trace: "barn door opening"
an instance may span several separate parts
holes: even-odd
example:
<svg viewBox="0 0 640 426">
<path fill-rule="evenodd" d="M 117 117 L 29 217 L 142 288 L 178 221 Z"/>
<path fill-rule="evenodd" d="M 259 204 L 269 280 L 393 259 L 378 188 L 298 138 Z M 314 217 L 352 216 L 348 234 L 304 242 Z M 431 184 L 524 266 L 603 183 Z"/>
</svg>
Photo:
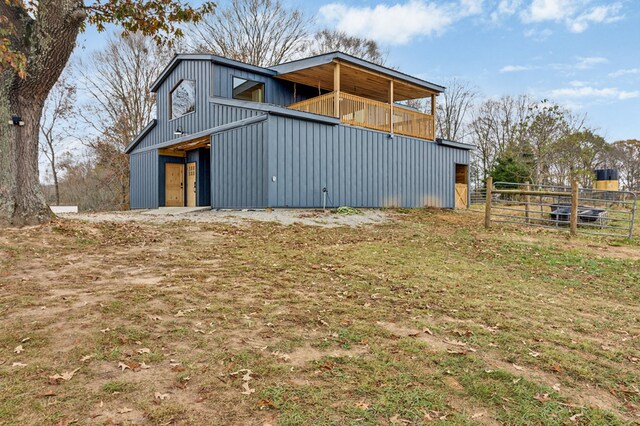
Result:
<svg viewBox="0 0 640 426">
<path fill-rule="evenodd" d="M 461 209 L 468 208 L 468 165 L 464 164 L 456 164 L 455 183 L 455 209 Z"/>
<path fill-rule="evenodd" d="M 184 207 L 184 164 L 174 163 L 165 163 L 165 206 L 170 207 Z"/>
</svg>

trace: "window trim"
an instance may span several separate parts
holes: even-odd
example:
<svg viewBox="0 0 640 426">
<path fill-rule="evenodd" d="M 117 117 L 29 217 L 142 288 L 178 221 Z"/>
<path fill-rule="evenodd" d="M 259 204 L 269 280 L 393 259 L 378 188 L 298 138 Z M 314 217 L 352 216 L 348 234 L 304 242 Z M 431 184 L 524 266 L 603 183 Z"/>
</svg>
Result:
<svg viewBox="0 0 640 426">
<path fill-rule="evenodd" d="M 188 116 L 197 112 L 197 81 L 194 79 L 186 78 L 182 78 L 174 85 L 168 93 L 168 116 L 169 122 Z M 194 84 L 194 110 L 190 112 L 184 114 L 177 117 L 172 118 L 173 112 L 172 99 L 172 95 L 175 90 L 185 81 L 192 81 Z"/>
<path fill-rule="evenodd" d="M 231 74 L 231 85 L 230 83 L 231 88 L 230 95 L 231 93 L 230 99 L 248 102 L 261 103 L 267 103 L 267 97 L 266 82 L 239 76 L 235 74 Z M 244 99 L 239 99 L 234 97 L 234 80 L 235 78 L 243 80 L 257 83 L 262 84 L 263 88 L 263 101 L 261 102 L 252 101 L 248 101 Z"/>
</svg>

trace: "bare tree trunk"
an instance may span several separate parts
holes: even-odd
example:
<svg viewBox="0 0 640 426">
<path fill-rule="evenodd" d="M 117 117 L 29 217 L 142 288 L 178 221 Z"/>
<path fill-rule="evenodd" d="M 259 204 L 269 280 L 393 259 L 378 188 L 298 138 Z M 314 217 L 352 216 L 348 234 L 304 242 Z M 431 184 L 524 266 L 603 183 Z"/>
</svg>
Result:
<svg viewBox="0 0 640 426">
<path fill-rule="evenodd" d="M 36 22 L 18 7 L 10 6 L 4 1 L 0 2 L 0 11 L 16 29 L 16 36 L 12 38 L 12 47 L 24 53 L 27 58 L 27 77 L 21 78 L 12 69 L 4 70 L 0 76 L 0 159 L 0 225 L 22 226 L 48 222 L 53 215 L 47 204 L 39 182 L 38 161 L 40 119 L 47 95 L 59 77 L 73 50 L 81 24 L 86 15 L 81 0 L 41 0 L 39 4 L 38 13 L 44 16 Z M 9 125 L 8 121 L 14 113 L 22 118 L 24 126 Z"/>
</svg>

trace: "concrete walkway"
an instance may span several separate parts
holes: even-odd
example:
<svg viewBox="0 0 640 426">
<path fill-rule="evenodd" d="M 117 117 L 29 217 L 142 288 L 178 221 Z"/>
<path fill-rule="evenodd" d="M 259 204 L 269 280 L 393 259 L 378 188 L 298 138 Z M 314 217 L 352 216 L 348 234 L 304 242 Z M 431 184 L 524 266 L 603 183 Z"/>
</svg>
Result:
<svg viewBox="0 0 640 426">
<path fill-rule="evenodd" d="M 186 214 L 200 211 L 211 210 L 211 206 L 202 206 L 198 207 L 161 207 L 157 209 L 148 210 L 140 213 L 146 215 L 158 216 L 177 215 Z"/>
</svg>

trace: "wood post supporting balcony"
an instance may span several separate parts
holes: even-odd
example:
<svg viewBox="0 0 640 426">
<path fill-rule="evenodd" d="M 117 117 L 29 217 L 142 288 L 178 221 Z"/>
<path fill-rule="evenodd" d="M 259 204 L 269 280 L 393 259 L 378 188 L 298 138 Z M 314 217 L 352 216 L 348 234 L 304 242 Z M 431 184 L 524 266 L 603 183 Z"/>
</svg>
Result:
<svg viewBox="0 0 640 426">
<path fill-rule="evenodd" d="M 390 105 L 390 134 L 393 135 L 394 131 L 394 81 L 390 79 L 390 101 L 389 99 Z"/>
<path fill-rule="evenodd" d="M 335 61 L 334 70 L 334 93 L 335 97 L 334 112 L 336 118 L 340 118 L 340 63 Z"/>
</svg>

